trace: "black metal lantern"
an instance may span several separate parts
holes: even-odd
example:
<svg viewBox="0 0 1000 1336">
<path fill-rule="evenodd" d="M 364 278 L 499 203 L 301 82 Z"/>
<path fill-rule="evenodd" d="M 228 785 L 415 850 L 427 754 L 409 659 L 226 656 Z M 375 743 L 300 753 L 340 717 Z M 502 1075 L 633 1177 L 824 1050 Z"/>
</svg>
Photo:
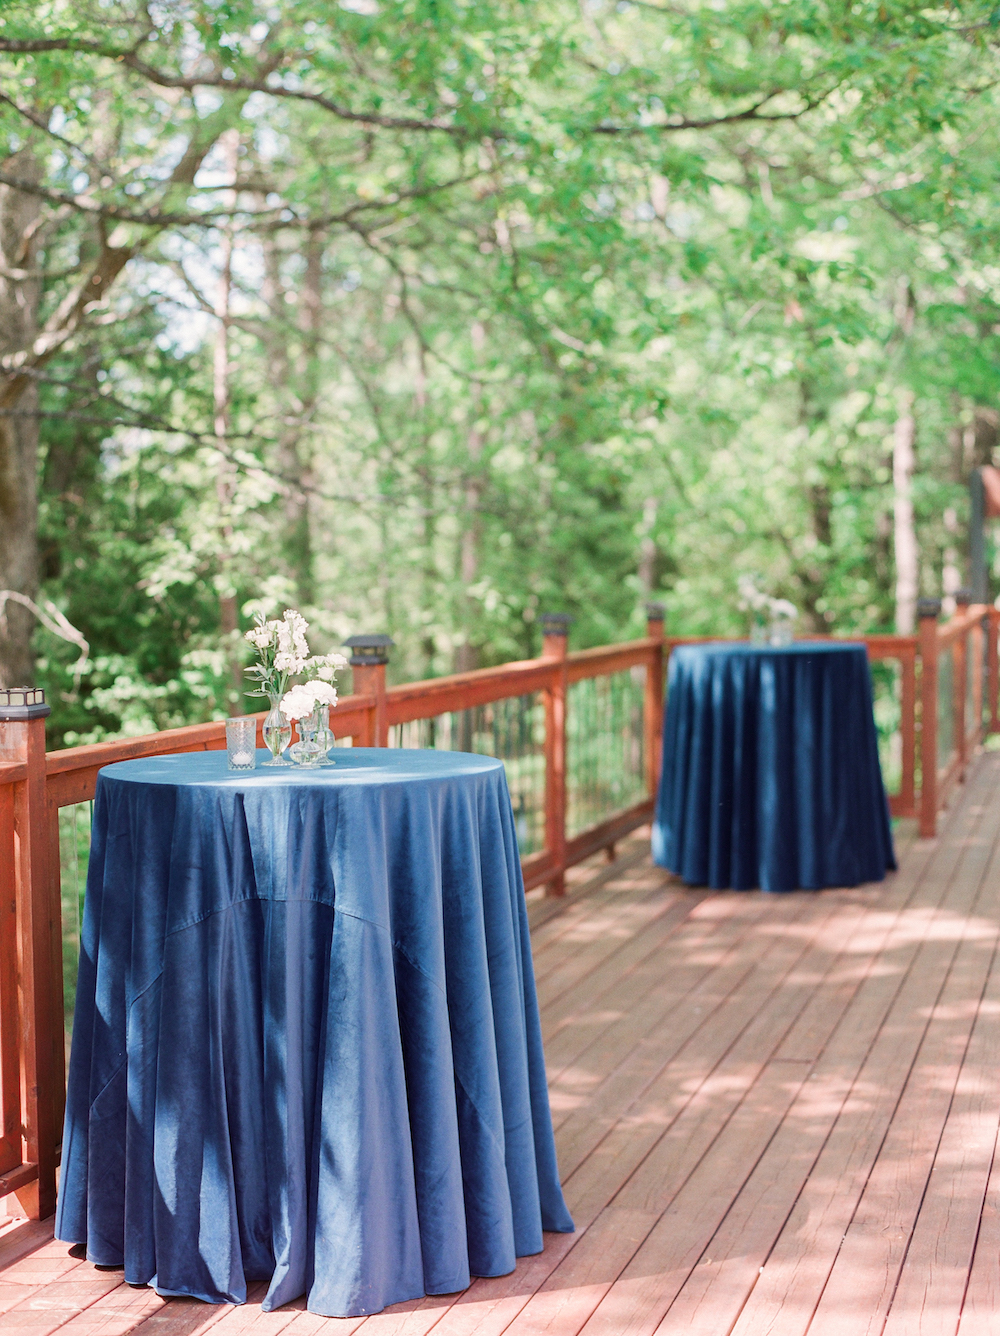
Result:
<svg viewBox="0 0 1000 1336">
<path fill-rule="evenodd" d="M 389 659 L 388 650 L 394 646 L 394 641 L 388 634 L 358 634 L 348 638 L 342 643 L 352 651 L 349 662 L 352 667 L 374 666 L 387 664 Z"/>
<path fill-rule="evenodd" d="M 19 687 L 0 690 L 0 720 L 9 721 L 27 720 L 46 717 L 51 713 L 51 707 L 46 703 L 44 690 L 40 688 Z"/>
</svg>

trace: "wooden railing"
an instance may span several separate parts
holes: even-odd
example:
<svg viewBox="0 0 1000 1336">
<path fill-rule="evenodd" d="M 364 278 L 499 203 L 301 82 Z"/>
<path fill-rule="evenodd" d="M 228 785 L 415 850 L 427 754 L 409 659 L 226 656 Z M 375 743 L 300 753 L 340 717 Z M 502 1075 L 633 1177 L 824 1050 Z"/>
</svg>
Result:
<svg viewBox="0 0 1000 1336">
<path fill-rule="evenodd" d="M 521 848 L 526 890 L 545 885 L 549 894 L 562 895 L 566 870 L 602 849 L 613 855 L 615 842 L 651 818 L 659 773 L 665 666 L 673 647 L 689 639 L 663 637 L 662 611 L 652 604 L 645 639 L 569 654 L 565 624 L 548 621 L 541 658 L 387 688 L 384 655 L 359 653 L 352 660 L 354 693 L 342 700 L 332 717 L 334 732 L 343 744 L 387 747 L 425 729 L 433 744 L 492 751 L 506 759 L 512 792 L 540 831 L 539 848 Z M 15 1190 L 28 1214 L 42 1218 L 53 1211 L 65 1082 L 63 990 L 64 887 L 61 880 L 60 811 L 93 799 L 99 768 L 124 759 L 225 747 L 225 723 L 215 722 L 45 754 L 44 706 L 31 718 L 0 720 L 0 1197 Z M 919 817 L 921 835 L 933 835 L 939 810 L 986 732 L 998 732 L 997 610 L 970 606 L 939 626 L 936 606 L 925 604 L 918 636 L 863 636 L 871 661 L 898 661 L 898 788 L 888 796 L 894 816 Z M 520 745 L 507 756 L 496 723 L 500 708 L 520 703 Z"/>
<path fill-rule="evenodd" d="M 920 633 L 921 689 L 920 736 L 921 790 L 919 807 L 920 835 L 930 837 L 936 833 L 937 814 L 946 804 L 955 785 L 963 779 L 973 753 L 988 733 L 1000 732 L 998 717 L 998 631 L 1000 611 L 991 605 L 965 605 L 944 626 L 937 623 L 940 604 L 937 600 L 920 600 Z"/>
</svg>

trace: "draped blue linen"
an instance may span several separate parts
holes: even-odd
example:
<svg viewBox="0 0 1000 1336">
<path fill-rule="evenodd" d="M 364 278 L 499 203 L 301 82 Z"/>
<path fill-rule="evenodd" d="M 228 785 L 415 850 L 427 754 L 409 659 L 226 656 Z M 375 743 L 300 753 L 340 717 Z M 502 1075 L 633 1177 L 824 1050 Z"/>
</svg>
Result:
<svg viewBox="0 0 1000 1336">
<path fill-rule="evenodd" d="M 353 749 L 337 751 L 335 769 L 228 772 L 225 751 L 127 761 L 101 770 L 97 786 L 69 1079 L 56 1236 L 85 1246 L 91 1262 L 124 1266 L 126 1281 L 215 1302 L 245 1302 L 248 1282 L 269 1279 L 265 1310 L 305 1295 L 311 1312 L 357 1317 L 398 1301 L 464 1289 L 472 1276 L 511 1272 L 517 1257 L 543 1250 L 543 1230 L 573 1230 L 558 1179 L 519 860 L 503 764 L 493 758 L 432 751 Z"/>
<path fill-rule="evenodd" d="M 781 649 L 730 642 L 677 647 L 670 657 L 662 771 L 653 830 L 653 857 L 690 884 L 721 888 L 779 891 L 853 885 L 881 879 L 895 864 L 887 802 L 880 771 L 868 660 L 864 645 L 805 641 Z"/>
</svg>

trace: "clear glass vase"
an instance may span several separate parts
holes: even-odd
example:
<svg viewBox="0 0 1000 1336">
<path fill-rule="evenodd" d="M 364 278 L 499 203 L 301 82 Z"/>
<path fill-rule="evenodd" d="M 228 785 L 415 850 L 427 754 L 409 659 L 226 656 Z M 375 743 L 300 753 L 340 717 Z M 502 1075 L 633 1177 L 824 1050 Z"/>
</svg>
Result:
<svg viewBox="0 0 1000 1336">
<path fill-rule="evenodd" d="M 291 726 L 289 720 L 280 709 L 280 697 L 270 697 L 271 708 L 262 725 L 262 734 L 265 744 L 271 753 L 271 758 L 262 764 L 266 766 L 288 766 L 290 763 L 282 754 L 291 741 Z"/>
<path fill-rule="evenodd" d="M 768 631 L 768 643 L 773 647 L 781 648 L 790 646 L 793 642 L 794 636 L 794 620 L 788 617 L 779 615 L 772 618 Z"/>
<path fill-rule="evenodd" d="M 289 748 L 289 756 L 296 765 L 305 768 L 315 768 L 320 764 L 322 749 L 316 737 L 320 724 L 319 711 L 315 710 L 310 714 L 296 721 L 300 740 Z"/>
<path fill-rule="evenodd" d="M 319 723 L 315 739 L 321 750 L 321 754 L 318 763 L 322 767 L 333 767 L 336 763 L 329 754 L 334 745 L 335 739 L 329 725 L 329 714 L 330 706 L 325 704 L 318 707 Z"/>
</svg>

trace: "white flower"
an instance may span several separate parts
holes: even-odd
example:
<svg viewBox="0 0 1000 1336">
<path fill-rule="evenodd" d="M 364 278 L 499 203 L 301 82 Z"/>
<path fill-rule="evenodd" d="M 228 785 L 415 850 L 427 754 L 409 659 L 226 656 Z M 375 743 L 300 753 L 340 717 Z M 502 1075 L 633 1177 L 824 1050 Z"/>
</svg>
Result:
<svg viewBox="0 0 1000 1336">
<path fill-rule="evenodd" d="M 783 617 L 791 620 L 796 619 L 798 615 L 798 611 L 795 605 L 788 600 L 782 599 L 771 599 L 769 602 L 769 609 L 772 617 Z"/>
<path fill-rule="evenodd" d="M 272 642 L 274 623 L 266 623 L 252 629 L 245 634 L 245 638 L 259 649 L 267 648 Z"/>
<path fill-rule="evenodd" d="M 275 655 L 274 666 L 279 673 L 296 674 L 302 672 L 306 661 L 300 656 L 291 651 L 280 651 Z"/>
<path fill-rule="evenodd" d="M 305 633 L 308 628 L 308 623 L 295 609 L 285 609 L 282 622 L 278 624 L 278 632 L 279 648 L 286 653 L 293 653 L 298 657 L 304 660 L 309 656 L 309 648 Z"/>
<path fill-rule="evenodd" d="M 282 699 L 280 707 L 283 713 L 291 720 L 298 720 L 311 714 L 318 704 L 336 705 L 338 697 L 336 689 L 327 683 L 314 681 L 297 684 L 290 689 Z"/>
<path fill-rule="evenodd" d="M 304 667 L 305 671 L 314 673 L 319 678 L 329 682 L 333 680 L 337 671 L 347 665 L 346 657 L 338 653 L 332 653 L 327 655 L 314 656 L 306 661 Z"/>
<path fill-rule="evenodd" d="M 303 685 L 297 685 L 287 692 L 282 699 L 280 707 L 281 711 L 289 720 L 299 720 L 311 714 L 315 707 L 315 703 L 311 695 L 305 691 Z"/>
<path fill-rule="evenodd" d="M 740 606 L 749 610 L 758 611 L 768 606 L 769 599 L 757 586 L 755 580 L 750 575 L 741 575 L 738 580 L 738 587 L 740 595 Z"/>
</svg>

